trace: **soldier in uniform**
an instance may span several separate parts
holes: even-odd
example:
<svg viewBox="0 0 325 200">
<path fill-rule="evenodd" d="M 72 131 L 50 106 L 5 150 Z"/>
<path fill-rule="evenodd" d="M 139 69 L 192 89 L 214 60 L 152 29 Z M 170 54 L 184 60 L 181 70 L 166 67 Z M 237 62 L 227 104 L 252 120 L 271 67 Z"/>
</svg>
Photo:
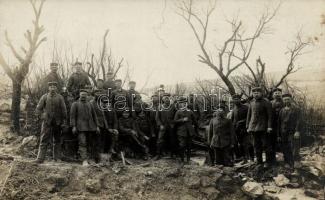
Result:
<svg viewBox="0 0 325 200">
<path fill-rule="evenodd" d="M 147 107 L 149 113 L 148 113 L 151 126 L 152 130 L 152 136 L 149 141 L 149 149 L 151 149 L 151 154 L 154 155 L 155 155 L 156 151 L 157 135 L 158 133 L 158 127 L 156 119 L 156 113 L 158 109 L 159 104 L 158 95 L 154 94 L 153 94 L 151 98 L 151 102 L 150 106 Z"/>
<path fill-rule="evenodd" d="M 210 159 L 215 162 L 215 164 L 219 165 L 219 164 L 227 166 L 231 166 L 233 165 L 231 161 L 231 149 L 233 148 L 235 141 L 235 135 L 233 125 L 231 120 L 226 118 L 225 107 L 226 106 L 220 105 L 219 106 L 218 110 L 214 113 L 214 117 L 210 120 L 209 127 L 208 143 L 210 144 L 210 148 L 212 148 L 214 152 L 214 159 Z"/>
<path fill-rule="evenodd" d="M 90 103 L 93 107 L 95 111 L 98 123 L 98 125 L 100 132 L 98 138 L 96 134 L 90 136 L 95 138 L 94 140 L 98 142 L 96 146 L 98 146 L 99 157 L 99 161 L 102 162 L 104 161 L 104 148 L 106 144 L 104 142 L 106 138 L 108 125 L 107 126 L 107 121 L 104 112 L 104 107 L 103 103 L 100 98 L 103 95 L 105 95 L 103 90 L 95 90 L 94 93 L 95 98 L 91 100 Z"/>
<path fill-rule="evenodd" d="M 201 116 L 199 105 L 197 101 L 197 97 L 193 94 L 192 93 L 189 95 L 188 102 L 188 108 L 193 111 L 197 120 L 198 120 L 202 117 Z"/>
<path fill-rule="evenodd" d="M 128 101 L 127 97 L 128 97 L 127 91 L 122 88 L 122 81 L 121 79 L 117 79 L 116 81 L 115 79 L 115 90 L 112 91 L 112 104 L 114 109 L 116 110 L 118 117 L 120 117 L 122 113 L 126 106 L 127 108 L 128 106 Z"/>
<path fill-rule="evenodd" d="M 128 103 L 129 107 L 131 107 L 132 111 L 134 106 L 134 101 L 135 97 L 140 95 L 140 93 L 135 90 L 136 84 L 136 82 L 134 81 L 130 81 L 129 84 L 129 90 L 127 91 L 128 93 Z"/>
<path fill-rule="evenodd" d="M 292 95 L 290 94 L 285 94 L 281 97 L 283 97 L 284 106 L 279 113 L 278 124 L 278 130 L 279 136 L 278 140 L 282 143 L 282 150 L 284 155 L 284 159 L 286 164 L 286 167 L 290 167 L 293 168 L 294 166 L 294 140 L 300 138 L 300 113 L 298 109 L 293 105 L 292 100 Z"/>
<path fill-rule="evenodd" d="M 114 80 L 114 76 L 113 72 L 108 72 L 106 75 L 106 80 L 104 82 L 103 88 L 105 89 L 108 94 L 110 98 L 111 101 L 111 95 L 112 91 L 114 91 L 116 87 L 115 84 Z"/>
<path fill-rule="evenodd" d="M 148 157 L 148 149 L 146 145 L 145 144 L 146 136 L 142 133 L 144 132 L 140 132 L 135 120 L 131 117 L 131 114 L 129 109 L 127 106 L 122 113 L 122 117 L 119 120 L 119 136 L 120 136 L 119 140 L 123 141 L 123 142 L 127 143 L 128 147 L 129 145 L 133 151 L 140 153 L 142 153 L 144 159 L 146 160 Z"/>
<path fill-rule="evenodd" d="M 197 133 L 197 121 L 193 111 L 188 108 L 187 105 L 187 99 L 185 98 L 180 98 L 179 101 L 179 110 L 176 111 L 174 119 L 176 129 L 176 133 L 178 138 L 179 144 L 179 152 L 181 160 L 181 162 L 184 162 L 185 153 L 186 155 L 186 160 L 188 164 L 190 162 L 191 152 L 192 137 Z"/>
<path fill-rule="evenodd" d="M 159 128 L 156 147 L 156 155 L 155 160 L 157 160 L 161 158 L 163 147 L 165 146 L 166 142 L 165 142 L 168 137 L 171 140 L 173 140 L 174 134 L 173 135 L 173 130 L 174 124 L 173 124 L 175 112 L 176 112 L 175 108 L 171 101 L 170 94 L 167 93 L 166 92 L 162 98 L 162 103 L 159 105 L 158 110 L 156 113 L 156 119 L 157 125 Z M 168 143 L 172 146 L 169 148 L 172 152 L 174 151 L 172 141 Z"/>
<path fill-rule="evenodd" d="M 97 79 L 96 82 L 96 89 L 100 90 L 104 90 L 104 80 L 102 79 Z"/>
<path fill-rule="evenodd" d="M 262 87 L 253 87 L 252 90 L 253 96 L 253 100 L 249 104 L 246 124 L 247 132 L 252 134 L 254 139 L 254 146 L 258 165 L 263 165 L 263 161 L 262 154 L 264 149 L 266 153 L 266 159 L 267 163 L 265 163 L 265 168 L 272 163 L 269 163 L 270 160 L 268 156 L 269 156 L 271 151 L 271 147 L 270 143 L 267 139 L 267 134 L 270 134 L 272 131 L 272 108 L 270 103 L 267 99 L 263 98 L 262 91 Z"/>
<path fill-rule="evenodd" d="M 280 110 L 284 107 L 284 104 L 282 98 L 282 90 L 279 88 L 274 88 L 272 92 L 273 100 L 271 101 L 272 109 L 272 131 L 269 135 L 268 133 L 268 141 L 270 141 L 271 147 L 270 155 L 268 156 L 270 159 L 269 163 L 274 164 L 276 163 L 276 159 L 277 143 L 277 136 L 279 135 L 278 130 L 278 122 L 279 114 Z"/>
<path fill-rule="evenodd" d="M 118 120 L 117 115 L 111 103 L 107 102 L 107 109 L 104 110 L 105 117 L 107 122 L 107 125 L 108 135 L 105 135 L 104 141 L 101 141 L 105 144 L 104 149 L 105 154 L 107 151 L 112 154 L 115 154 L 116 152 L 115 148 L 118 140 L 118 133 L 119 135 L 118 128 Z M 108 145 L 108 142 L 107 142 L 110 138 L 110 145 Z"/>
<path fill-rule="evenodd" d="M 51 63 L 50 64 L 50 73 L 46 75 L 46 76 L 43 80 L 41 85 L 44 86 L 45 86 L 44 90 L 44 94 L 48 88 L 47 87 L 46 88 L 48 82 L 57 82 L 57 91 L 60 95 L 64 86 L 64 83 L 62 79 L 58 73 L 58 63 L 53 62 Z"/>
<path fill-rule="evenodd" d="M 97 116 L 94 107 L 87 100 L 88 92 L 84 89 L 80 89 L 80 96 L 79 100 L 73 103 L 70 112 L 70 123 L 73 128 L 72 129 L 73 134 L 77 134 L 78 138 L 78 152 L 80 157 L 82 161 L 83 166 L 89 166 L 89 158 L 87 155 L 87 147 L 88 151 L 92 153 L 91 158 L 98 159 L 98 154 L 97 143 L 95 134 L 100 134 L 100 129 L 99 129 Z"/>
<path fill-rule="evenodd" d="M 254 160 L 254 156 L 253 151 L 250 151 L 253 147 L 250 135 L 247 132 L 246 127 L 246 123 L 248 110 L 248 106 L 242 103 L 241 100 L 241 95 L 236 94 L 232 96 L 232 101 L 234 105 L 234 107 L 231 113 L 231 118 L 234 128 L 238 144 L 237 146 L 235 143 L 235 148 L 237 149 L 237 153 L 236 151 L 238 157 L 243 156 L 245 162 L 249 160 Z"/>
<path fill-rule="evenodd" d="M 79 98 L 79 91 L 80 89 L 84 89 L 86 85 L 91 85 L 88 75 L 83 71 L 81 62 L 76 62 L 74 66 L 75 66 L 76 72 L 75 72 L 70 76 L 68 80 L 67 87 L 68 92 L 72 94 L 75 99 L 75 100 Z"/>
<path fill-rule="evenodd" d="M 36 161 L 38 163 L 44 162 L 46 154 L 48 144 L 53 140 L 53 156 L 54 160 L 61 159 L 60 142 L 60 136 L 61 126 L 66 124 L 67 116 L 67 110 L 64 101 L 63 97 L 57 93 L 57 82 L 49 82 L 48 84 L 49 88 L 49 92 L 41 97 L 36 109 L 36 114 L 41 117 L 42 121 L 42 125 L 41 132 L 39 149 L 38 154 Z"/>
<path fill-rule="evenodd" d="M 154 129 L 153 125 L 155 124 L 151 124 L 150 120 L 149 111 L 147 111 L 141 110 L 141 111 L 137 113 L 136 118 L 136 123 L 138 127 L 139 130 L 137 131 L 142 132 L 141 135 L 145 135 L 145 138 L 146 146 L 148 146 L 150 154 L 154 152 L 152 148 L 152 146 L 150 146 L 150 141 L 151 141 L 153 137 L 155 137 Z"/>
</svg>

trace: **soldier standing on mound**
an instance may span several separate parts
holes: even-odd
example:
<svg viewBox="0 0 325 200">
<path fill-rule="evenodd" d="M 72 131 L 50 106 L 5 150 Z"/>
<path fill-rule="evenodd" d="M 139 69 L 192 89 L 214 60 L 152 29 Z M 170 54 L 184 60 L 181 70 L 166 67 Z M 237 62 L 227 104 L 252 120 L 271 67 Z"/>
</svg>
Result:
<svg viewBox="0 0 325 200">
<path fill-rule="evenodd" d="M 80 96 L 79 100 L 74 102 L 72 105 L 70 113 L 70 124 L 73 128 L 72 129 L 73 134 L 77 134 L 78 138 L 78 152 L 80 157 L 82 161 L 83 166 L 88 166 L 89 162 L 89 157 L 87 156 L 87 152 L 91 152 L 92 153 L 91 157 L 96 159 L 98 151 L 97 146 L 97 139 L 96 141 L 97 136 L 94 134 L 99 134 L 100 130 L 98 126 L 98 122 L 95 110 L 91 103 L 87 101 L 88 91 L 81 88 L 79 96 Z"/>
<path fill-rule="evenodd" d="M 54 160 L 61 159 L 60 141 L 61 127 L 66 124 L 67 116 L 67 111 L 64 99 L 61 95 L 57 93 L 57 82 L 49 82 L 48 84 L 49 88 L 49 92 L 41 97 L 36 109 L 36 114 L 41 117 L 42 121 L 42 125 L 41 132 L 39 149 L 37 158 L 34 162 L 40 163 L 44 162 L 47 150 L 47 147 L 51 140 L 53 141 L 53 156 Z"/>
</svg>

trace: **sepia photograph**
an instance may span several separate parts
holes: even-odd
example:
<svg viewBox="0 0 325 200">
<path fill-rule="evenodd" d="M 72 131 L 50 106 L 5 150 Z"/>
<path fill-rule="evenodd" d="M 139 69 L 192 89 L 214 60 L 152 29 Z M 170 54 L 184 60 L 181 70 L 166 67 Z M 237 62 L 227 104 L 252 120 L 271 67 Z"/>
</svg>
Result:
<svg viewBox="0 0 325 200">
<path fill-rule="evenodd" d="M 0 200 L 179 200 L 325 200 L 325 0 L 0 0 Z"/>
</svg>

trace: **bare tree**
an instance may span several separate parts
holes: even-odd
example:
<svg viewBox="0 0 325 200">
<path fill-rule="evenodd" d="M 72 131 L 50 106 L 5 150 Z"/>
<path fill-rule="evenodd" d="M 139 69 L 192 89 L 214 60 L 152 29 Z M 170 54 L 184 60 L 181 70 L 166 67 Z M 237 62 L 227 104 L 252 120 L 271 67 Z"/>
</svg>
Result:
<svg viewBox="0 0 325 200">
<path fill-rule="evenodd" d="M 28 43 L 28 47 L 21 47 L 22 55 L 17 51 L 9 37 L 7 31 L 5 33 L 5 37 L 7 44 L 11 50 L 13 54 L 18 61 L 19 65 L 11 68 L 0 52 L 0 64 L 6 73 L 10 78 L 12 82 L 13 93 L 12 96 L 11 114 L 12 126 L 14 132 L 19 132 L 20 128 L 20 120 L 19 122 L 20 114 L 20 109 L 21 97 L 22 85 L 29 71 L 29 68 L 33 57 L 37 49 L 42 42 L 46 41 L 46 37 L 40 37 L 44 30 L 43 26 L 39 24 L 39 22 L 43 6 L 44 0 L 40 1 L 38 6 L 36 0 L 30 0 L 34 12 L 35 18 L 33 21 L 34 26 L 32 31 L 28 29 L 24 35 Z"/>
<path fill-rule="evenodd" d="M 213 13 L 216 7 L 216 3 L 210 4 L 209 8 L 204 12 L 202 17 L 202 13 L 198 13 L 193 6 L 193 0 L 183 0 L 177 5 L 178 9 L 176 13 L 184 19 L 190 27 L 193 32 L 201 50 L 202 55 L 198 55 L 199 61 L 207 65 L 216 72 L 228 89 L 229 93 L 232 95 L 236 93 L 235 88 L 230 78 L 231 74 L 244 64 L 249 57 L 256 41 L 263 34 L 269 33 L 269 29 L 268 25 L 274 17 L 279 7 L 279 6 L 271 12 L 267 12 L 262 15 L 254 32 L 249 36 L 244 37 L 244 31 L 242 27 L 242 22 L 237 20 L 228 21 L 232 27 L 232 32 L 221 48 L 218 49 L 218 57 L 217 55 L 218 62 L 215 62 L 206 44 L 208 36 L 208 31 L 211 14 Z M 239 48 L 243 49 L 243 53 L 240 60 L 234 63 L 232 54 Z"/>
<path fill-rule="evenodd" d="M 286 54 L 288 54 L 288 62 L 285 68 L 284 72 L 278 80 L 272 79 L 268 79 L 266 75 L 266 63 L 263 62 L 260 56 L 256 61 L 256 65 L 255 69 L 245 60 L 234 54 L 232 56 L 244 62 L 245 65 L 249 71 L 251 76 L 245 75 L 238 77 L 234 79 L 235 85 L 243 92 L 241 93 L 247 94 L 245 88 L 241 88 L 242 85 L 248 87 L 251 85 L 257 85 L 262 86 L 266 94 L 270 95 L 273 88 L 276 88 L 283 84 L 288 76 L 296 72 L 301 68 L 296 67 L 296 62 L 300 56 L 306 53 L 306 48 L 312 44 L 312 40 L 308 39 L 303 39 L 301 36 L 300 31 L 296 37 L 295 41 L 292 41 L 293 45 L 288 47 Z"/>
</svg>

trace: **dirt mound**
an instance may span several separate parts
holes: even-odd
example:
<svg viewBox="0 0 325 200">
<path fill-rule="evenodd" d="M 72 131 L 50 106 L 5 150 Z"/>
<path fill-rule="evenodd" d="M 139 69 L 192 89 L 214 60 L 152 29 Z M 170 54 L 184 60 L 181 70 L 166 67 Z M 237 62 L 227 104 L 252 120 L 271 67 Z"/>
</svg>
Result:
<svg viewBox="0 0 325 200">
<path fill-rule="evenodd" d="M 18 161 L 14 161 L 10 163 L 11 172 L 7 179 L 2 192 L 2 197 L 6 199 L 107 199 L 159 199 L 163 200 L 178 199 L 214 199 L 218 198 L 227 199 L 246 199 L 240 189 L 236 189 L 233 180 L 221 170 L 217 168 L 205 167 L 190 165 L 182 167 L 173 161 L 169 160 L 163 160 L 158 162 L 124 167 L 119 163 L 115 163 L 112 167 L 106 168 L 93 166 L 86 168 L 77 164 L 48 162 L 44 164 L 38 165 L 28 162 Z M 220 190 L 216 189 L 216 179 L 220 182 L 229 189 Z"/>
</svg>

